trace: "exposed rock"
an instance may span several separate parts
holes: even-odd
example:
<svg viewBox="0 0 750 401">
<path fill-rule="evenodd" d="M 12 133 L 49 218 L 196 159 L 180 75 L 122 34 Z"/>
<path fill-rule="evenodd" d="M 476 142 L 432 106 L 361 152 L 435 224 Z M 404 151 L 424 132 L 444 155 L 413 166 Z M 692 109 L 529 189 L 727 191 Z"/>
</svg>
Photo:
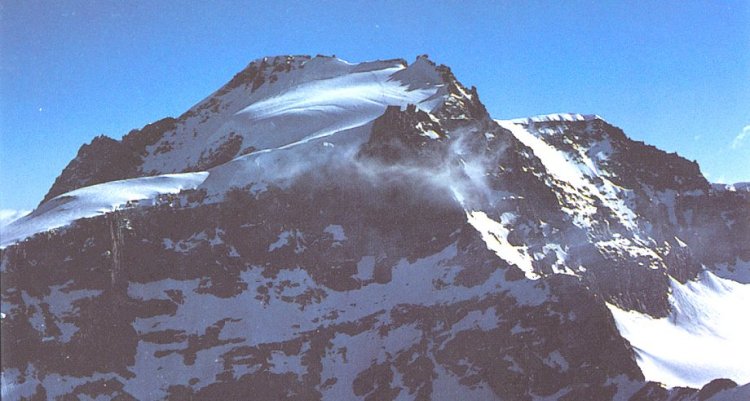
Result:
<svg viewBox="0 0 750 401">
<path fill-rule="evenodd" d="M 715 380 L 698 389 L 650 383 L 638 366 L 638 351 L 618 331 L 610 306 L 657 319 L 672 314 L 671 283 L 695 280 L 705 269 L 734 277 L 746 275 L 750 247 L 750 199 L 741 192 L 711 188 L 694 163 L 628 138 L 621 130 L 595 116 L 555 115 L 512 121 L 492 121 L 474 89 L 465 89 L 447 68 L 421 57 L 411 66 L 398 59 L 352 65 L 331 57 L 282 56 L 256 60 L 218 91 L 177 119 L 164 119 L 128 134 L 120 142 L 103 136 L 82 147 L 27 222 L 52 211 L 81 204 L 72 189 L 113 180 L 178 172 L 209 170 L 208 179 L 196 189 L 116 205 L 111 212 L 75 221 L 72 225 L 44 231 L 1 250 L 3 399 L 106 399 L 412 400 L 606 400 L 659 401 L 731 399 L 749 391 L 730 380 Z M 376 77 L 378 85 L 404 91 L 405 104 L 384 106 L 370 119 L 356 119 L 342 128 L 325 119 L 370 106 L 384 93 L 357 104 L 335 104 L 341 93 L 329 87 L 313 110 L 277 107 L 287 90 L 329 79 Z M 289 125 L 305 134 L 281 130 L 276 119 L 254 131 L 241 124 L 267 120 L 275 112 L 290 118 L 319 116 L 321 126 Z M 250 107 L 260 101 L 267 115 Z M 288 133 L 287 142 L 273 142 Z"/>
</svg>

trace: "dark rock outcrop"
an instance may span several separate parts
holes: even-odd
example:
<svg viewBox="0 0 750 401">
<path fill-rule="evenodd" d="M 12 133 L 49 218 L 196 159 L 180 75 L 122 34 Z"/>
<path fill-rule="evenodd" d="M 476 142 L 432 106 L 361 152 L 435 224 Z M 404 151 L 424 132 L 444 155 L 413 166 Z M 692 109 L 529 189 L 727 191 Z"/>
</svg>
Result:
<svg viewBox="0 0 750 401">
<path fill-rule="evenodd" d="M 648 382 L 637 364 L 637 350 L 620 334 L 608 304 L 660 318 L 671 314 L 671 278 L 685 284 L 706 269 L 734 275 L 750 255 L 750 198 L 738 192 L 711 188 L 694 163 L 628 138 L 621 130 L 596 117 L 554 116 L 515 122 L 492 121 L 474 89 L 461 86 L 449 69 L 421 57 L 417 75 L 434 82 L 436 70 L 443 84 L 431 87 L 442 101 L 429 111 L 415 105 L 387 107 L 381 116 L 358 128 L 351 142 L 311 137 L 289 145 L 326 155 L 317 163 L 277 182 L 259 173 L 238 186 L 231 179 L 260 165 L 258 154 L 270 154 L 262 168 L 276 169 L 275 158 L 303 156 L 256 150 L 250 130 L 230 128 L 202 133 L 185 121 L 203 123 L 222 113 L 233 116 L 247 105 L 226 106 L 222 97 L 239 88 L 253 99 L 283 80 L 283 75 L 304 68 L 310 56 L 286 56 L 256 60 L 213 95 L 176 119 L 168 118 L 130 132 L 120 142 L 103 136 L 84 146 L 59 177 L 31 219 L 75 200 L 73 196 L 51 198 L 83 186 L 144 175 L 211 169 L 212 182 L 194 190 L 157 196 L 145 206 L 130 201 L 111 212 L 38 234 L 0 250 L 2 303 L 2 368 L 10 399 L 61 399 L 90 398 L 184 400 L 245 399 L 273 400 L 390 399 L 564 400 L 704 401 L 746 394 L 749 388 L 725 379 L 714 380 L 699 390 Z M 203 146 L 173 164 L 176 146 L 191 146 L 200 133 Z M 163 157 L 152 171 L 143 172 L 144 160 L 153 155 Z M 366 73 L 385 64 L 378 62 L 351 67 L 355 73 Z M 398 70 L 399 60 L 390 60 L 386 67 Z M 563 157 L 551 162 L 545 149 Z M 351 68 L 337 60 L 329 68 Z"/>
</svg>

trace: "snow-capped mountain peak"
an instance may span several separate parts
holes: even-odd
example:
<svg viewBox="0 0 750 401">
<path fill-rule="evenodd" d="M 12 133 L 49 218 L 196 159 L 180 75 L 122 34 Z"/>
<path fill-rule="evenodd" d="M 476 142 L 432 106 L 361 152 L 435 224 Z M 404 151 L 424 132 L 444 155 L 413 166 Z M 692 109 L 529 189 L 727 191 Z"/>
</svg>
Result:
<svg viewBox="0 0 750 401">
<path fill-rule="evenodd" d="M 366 125 L 384 112 L 387 106 L 414 104 L 425 111 L 432 111 L 448 100 L 453 103 L 462 101 L 448 88 L 463 88 L 446 67 L 437 65 L 424 56 L 409 65 L 400 59 L 353 64 L 334 57 L 278 56 L 259 59 L 251 63 L 224 86 L 176 119 L 166 119 L 130 133 L 120 142 L 107 139 L 106 159 L 98 160 L 104 152 L 80 153 L 72 163 L 70 171 L 63 172 L 44 200 L 82 186 L 104 182 L 100 176 L 106 170 L 107 180 L 131 178 L 136 176 L 201 171 L 226 163 L 239 155 L 279 148 L 321 139 L 336 133 Z"/>
<path fill-rule="evenodd" d="M 166 118 L 129 133 L 120 141 L 100 136 L 82 147 L 36 210 L 0 229 L 2 289 L 3 398 L 242 399 L 293 399 L 642 400 L 667 401 L 736 399 L 750 393 L 750 373 L 741 360 L 750 350 L 742 335 L 750 322 L 743 314 L 750 274 L 750 199 L 745 191 L 710 186 L 695 163 L 629 138 L 621 129 L 595 115 L 556 114 L 511 120 L 491 119 L 475 88 L 464 87 L 447 67 L 420 56 L 410 64 L 401 59 L 356 63 L 325 56 L 281 56 L 256 59 L 218 90 L 177 118 Z M 682 342 L 659 339 L 661 331 L 675 334 Z M 712 352 L 692 352 L 703 345 Z"/>
</svg>

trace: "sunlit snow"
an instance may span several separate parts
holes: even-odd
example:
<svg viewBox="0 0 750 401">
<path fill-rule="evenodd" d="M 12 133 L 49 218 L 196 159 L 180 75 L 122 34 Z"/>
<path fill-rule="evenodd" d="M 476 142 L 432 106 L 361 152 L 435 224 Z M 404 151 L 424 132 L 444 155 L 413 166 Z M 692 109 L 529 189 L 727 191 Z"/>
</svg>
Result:
<svg viewBox="0 0 750 401">
<path fill-rule="evenodd" d="M 670 386 L 685 386 L 699 388 L 717 377 L 729 378 L 740 384 L 750 382 L 750 316 L 750 286 L 718 277 L 705 270 L 697 280 L 682 284 L 672 278 L 670 300 L 673 309 L 668 317 L 657 319 L 635 311 L 625 311 L 608 303 L 620 332 L 633 346 L 637 354 L 637 361 L 647 380 L 657 381 Z"/>
<path fill-rule="evenodd" d="M 467 212 L 468 222 L 480 233 L 482 238 L 486 244 L 488 249 L 492 250 L 496 255 L 510 264 L 514 265 L 523 270 L 526 277 L 530 279 L 538 279 L 539 275 L 534 272 L 532 261 L 525 248 L 516 246 L 509 243 L 507 239 L 509 231 L 503 222 L 498 222 L 488 217 L 484 212 L 478 211 Z"/>
<path fill-rule="evenodd" d="M 14 221 L 26 215 L 31 211 L 27 210 L 20 210 L 4 209 L 0 209 L 0 228 L 8 225 Z"/>
<path fill-rule="evenodd" d="M 209 172 L 197 172 L 195 173 L 173 174 L 116 181 L 81 188 L 58 196 L 47 202 L 31 213 L 4 226 L 0 227 L 0 247 L 4 247 L 18 241 L 38 233 L 69 225 L 74 221 L 83 218 L 91 217 L 110 212 L 124 206 L 129 202 L 150 203 L 141 201 L 155 199 L 159 194 L 177 193 L 182 190 L 195 188 L 203 182 L 208 176 Z"/>
<path fill-rule="evenodd" d="M 419 59 L 407 67 L 397 61 L 386 61 L 356 64 L 330 58 L 315 58 L 302 63 L 299 69 L 277 75 L 279 80 L 264 85 L 253 91 L 244 86 L 234 88 L 230 92 L 206 99 L 194 108 L 196 112 L 206 105 L 217 101 L 222 106 L 211 112 L 211 119 L 198 112 L 179 124 L 173 133 L 165 135 L 162 141 L 151 146 L 149 155 L 145 157 L 143 170 L 165 173 L 185 170 L 189 165 L 195 165 L 206 149 L 216 148 L 232 134 L 243 138 L 242 146 L 257 151 L 284 149 L 365 125 L 384 113 L 387 106 L 414 104 L 423 110 L 430 111 L 444 100 L 439 94 L 446 91 L 444 83 L 433 65 L 427 60 Z M 169 144 L 171 152 L 155 152 L 163 144 Z"/>
<path fill-rule="evenodd" d="M 562 188 L 580 200 L 574 209 L 562 208 L 574 217 L 574 223 L 580 227 L 585 228 L 590 226 L 591 216 L 597 213 L 597 207 L 591 196 L 595 197 L 610 209 L 618 218 L 621 223 L 630 230 L 637 231 L 636 215 L 625 203 L 621 198 L 623 190 L 612 183 L 604 176 L 599 173 L 598 169 L 586 154 L 579 154 L 582 161 L 571 160 L 566 154 L 545 141 L 544 135 L 535 134 L 521 124 L 530 121 L 582 121 L 599 118 L 595 116 L 573 115 L 550 115 L 521 120 L 495 120 L 499 125 L 508 130 L 520 141 L 531 149 L 544 165 L 548 173 L 557 179 L 569 185 Z M 599 184 L 595 184 L 589 177 L 596 177 Z"/>
</svg>

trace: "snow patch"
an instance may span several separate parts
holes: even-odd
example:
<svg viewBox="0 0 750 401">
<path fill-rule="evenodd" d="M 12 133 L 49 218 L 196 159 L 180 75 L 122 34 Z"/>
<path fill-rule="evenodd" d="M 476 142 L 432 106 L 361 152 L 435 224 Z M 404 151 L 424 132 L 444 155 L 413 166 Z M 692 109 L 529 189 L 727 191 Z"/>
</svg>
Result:
<svg viewBox="0 0 750 401">
<path fill-rule="evenodd" d="M 304 237 L 302 233 L 296 230 L 288 230 L 279 234 L 277 241 L 269 245 L 268 252 L 271 252 L 277 249 L 279 249 L 291 244 L 294 242 L 295 246 L 295 253 L 299 254 L 307 248 L 304 245 Z"/>
<path fill-rule="evenodd" d="M 335 241 L 339 242 L 347 240 L 343 227 L 340 225 L 328 225 L 324 230 L 325 233 L 328 233 L 332 235 L 334 240 Z"/>
<path fill-rule="evenodd" d="M 679 238 L 675 236 L 676 237 L 674 237 L 676 241 L 680 247 L 685 248 L 689 246 Z"/>
<path fill-rule="evenodd" d="M 562 248 L 560 244 L 552 243 L 548 243 L 543 246 L 544 255 L 543 253 L 542 257 L 550 253 L 554 253 L 556 258 L 554 263 L 550 266 L 555 274 L 560 274 L 577 275 L 571 268 L 567 266 L 566 261 L 568 255 L 566 251 Z"/>
<path fill-rule="evenodd" d="M 511 265 L 515 265 L 522 270 L 527 278 L 535 280 L 541 277 L 534 272 L 531 259 L 525 247 L 515 246 L 509 243 L 507 238 L 510 231 L 503 224 L 493 220 L 487 216 L 484 212 L 478 211 L 467 212 L 468 222 L 480 233 L 488 249 L 492 250 L 499 257 Z"/>
</svg>

